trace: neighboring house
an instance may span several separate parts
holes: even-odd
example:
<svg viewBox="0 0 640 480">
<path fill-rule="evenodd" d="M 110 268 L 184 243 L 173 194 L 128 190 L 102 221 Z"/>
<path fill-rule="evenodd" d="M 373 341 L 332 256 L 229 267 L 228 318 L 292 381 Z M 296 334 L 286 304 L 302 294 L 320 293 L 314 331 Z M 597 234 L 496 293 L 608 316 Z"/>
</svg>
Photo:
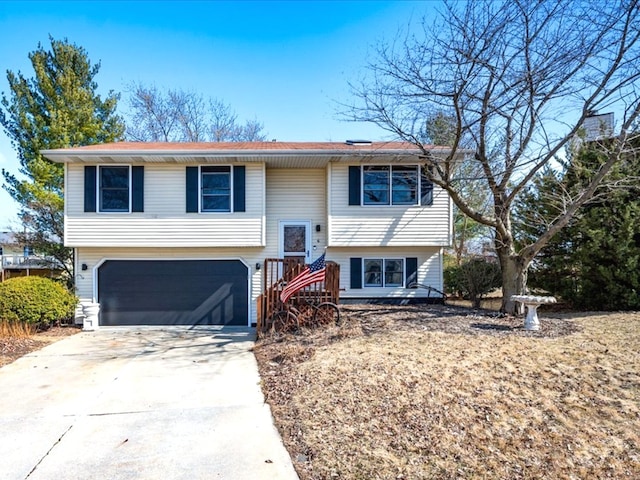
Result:
<svg viewBox="0 0 640 480">
<path fill-rule="evenodd" d="M 340 299 L 426 299 L 428 290 L 407 288 L 413 282 L 443 290 L 442 263 L 443 248 L 452 243 L 452 205 L 448 194 L 420 177 L 423 155 L 413 144 L 350 141 L 343 143 L 297 143 L 275 142 L 235 143 L 118 143 L 43 151 L 44 156 L 65 166 L 65 245 L 75 248 L 77 293 L 82 302 L 100 302 L 100 325 L 214 324 L 245 325 L 256 324 L 256 301 L 264 289 L 261 267 L 265 259 L 301 256 L 308 263 L 326 251 L 326 259 L 340 264 Z M 436 157 L 449 151 L 435 146 L 431 151 Z"/>
<path fill-rule="evenodd" d="M 588 142 L 610 138 L 614 135 L 614 113 L 609 113 L 601 114 L 593 113 L 593 114 L 585 118 L 583 126 L 584 136 L 584 140 Z"/>
<path fill-rule="evenodd" d="M 0 281 L 4 281 L 14 277 L 35 275 L 53 277 L 59 275 L 61 271 L 56 260 L 44 257 L 37 254 L 31 246 L 18 245 L 12 232 L 0 232 Z"/>
</svg>

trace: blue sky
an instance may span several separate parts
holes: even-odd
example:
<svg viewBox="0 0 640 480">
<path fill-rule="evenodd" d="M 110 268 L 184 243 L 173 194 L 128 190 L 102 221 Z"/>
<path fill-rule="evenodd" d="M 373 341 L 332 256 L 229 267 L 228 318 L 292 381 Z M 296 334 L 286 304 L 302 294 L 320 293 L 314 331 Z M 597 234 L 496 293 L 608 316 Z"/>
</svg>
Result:
<svg viewBox="0 0 640 480">
<path fill-rule="evenodd" d="M 122 93 L 121 110 L 125 109 L 127 85 L 133 81 L 164 88 L 178 88 L 221 99 L 232 106 L 240 120 L 257 119 L 263 123 L 270 138 L 285 141 L 343 141 L 349 138 L 386 139 L 389 135 L 374 125 L 344 122 L 337 119 L 338 102 L 350 100 L 348 81 L 355 80 L 362 71 L 372 47 L 379 40 L 393 38 L 398 31 L 432 13 L 437 1 L 330 1 L 318 2 L 289 0 L 280 2 L 260 1 L 180 1 L 112 1 L 106 2 L 0 1 L 0 92 L 9 93 L 5 70 L 20 71 L 29 78 L 33 75 L 28 56 L 41 42 L 47 49 L 50 35 L 84 47 L 93 63 L 101 62 L 100 72 L 96 78 L 101 94 L 112 90 Z M 14 224 L 17 208 L 4 189 L 0 194 L 0 231 Z M 7 137 L 2 133 L 0 137 L 0 167 L 17 174 L 19 165 Z"/>
</svg>

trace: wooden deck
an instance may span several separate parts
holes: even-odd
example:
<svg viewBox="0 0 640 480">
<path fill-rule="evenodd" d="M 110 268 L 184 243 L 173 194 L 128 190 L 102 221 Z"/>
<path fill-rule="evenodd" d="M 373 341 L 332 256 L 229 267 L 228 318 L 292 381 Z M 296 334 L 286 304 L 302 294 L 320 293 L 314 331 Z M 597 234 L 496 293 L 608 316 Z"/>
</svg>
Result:
<svg viewBox="0 0 640 480">
<path fill-rule="evenodd" d="M 263 332 L 271 327 L 270 320 L 274 313 L 282 310 L 284 306 L 280 299 L 280 294 L 288 282 L 301 273 L 305 266 L 298 258 L 268 258 L 264 260 L 263 271 L 263 282 L 264 290 L 258 299 L 257 310 L 257 332 Z M 309 302 L 317 303 L 326 302 L 339 303 L 339 285 L 340 265 L 334 262 L 326 261 L 326 268 L 325 281 L 313 284 L 299 291 L 287 301 L 296 307 L 303 308 Z"/>
</svg>

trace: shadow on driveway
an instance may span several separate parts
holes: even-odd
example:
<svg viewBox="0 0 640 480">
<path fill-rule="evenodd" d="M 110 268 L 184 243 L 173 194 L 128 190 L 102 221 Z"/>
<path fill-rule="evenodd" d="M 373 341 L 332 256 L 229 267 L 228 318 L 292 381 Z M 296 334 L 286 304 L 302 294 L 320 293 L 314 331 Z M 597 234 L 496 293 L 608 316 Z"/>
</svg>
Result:
<svg viewBox="0 0 640 480">
<path fill-rule="evenodd" d="M 127 327 L 85 332 L 63 339 L 0 369 L 0 450 L 3 454 L 2 479 L 102 478 L 107 479 L 297 479 L 289 457 L 273 424 L 269 407 L 264 402 L 255 360 L 251 350 L 255 333 L 252 329 L 232 327 Z"/>
</svg>

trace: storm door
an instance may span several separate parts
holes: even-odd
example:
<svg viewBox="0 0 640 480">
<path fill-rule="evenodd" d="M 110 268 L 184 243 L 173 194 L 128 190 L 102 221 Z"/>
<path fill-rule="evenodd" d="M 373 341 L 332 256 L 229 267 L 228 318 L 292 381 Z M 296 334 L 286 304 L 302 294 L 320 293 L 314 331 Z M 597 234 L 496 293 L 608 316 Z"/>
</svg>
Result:
<svg viewBox="0 0 640 480">
<path fill-rule="evenodd" d="M 310 263 L 311 237 L 311 221 L 280 221 L 280 233 L 279 237 L 280 249 L 279 247 L 280 258 L 290 259 L 296 259 L 304 263 Z"/>
</svg>

